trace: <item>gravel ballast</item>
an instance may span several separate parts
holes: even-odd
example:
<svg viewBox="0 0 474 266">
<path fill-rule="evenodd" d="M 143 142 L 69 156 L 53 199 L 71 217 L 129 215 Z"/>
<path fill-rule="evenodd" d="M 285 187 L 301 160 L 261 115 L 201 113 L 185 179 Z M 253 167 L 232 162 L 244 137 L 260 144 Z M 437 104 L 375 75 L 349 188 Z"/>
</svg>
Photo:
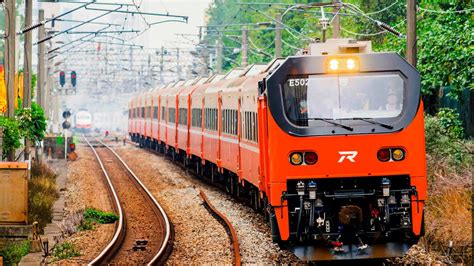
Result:
<svg viewBox="0 0 474 266">
<path fill-rule="evenodd" d="M 139 148 L 134 145 L 129 144 L 124 147 L 117 147 L 116 150 L 119 154 L 152 192 L 157 198 L 169 215 L 175 227 L 175 237 L 174 250 L 168 262 L 169 264 L 192 263 L 232 263 L 233 259 L 230 247 L 229 239 L 224 229 L 207 211 L 202 205 L 202 201 L 198 195 L 200 190 L 204 191 L 213 205 L 229 219 L 237 233 L 242 257 L 242 263 L 257 263 L 262 264 L 277 263 L 296 263 L 300 262 L 293 254 L 285 250 L 281 250 L 278 246 L 272 242 L 268 225 L 264 221 L 263 215 L 257 213 L 249 207 L 237 202 L 222 191 L 215 188 L 198 180 L 170 161 L 160 156 Z"/>
</svg>

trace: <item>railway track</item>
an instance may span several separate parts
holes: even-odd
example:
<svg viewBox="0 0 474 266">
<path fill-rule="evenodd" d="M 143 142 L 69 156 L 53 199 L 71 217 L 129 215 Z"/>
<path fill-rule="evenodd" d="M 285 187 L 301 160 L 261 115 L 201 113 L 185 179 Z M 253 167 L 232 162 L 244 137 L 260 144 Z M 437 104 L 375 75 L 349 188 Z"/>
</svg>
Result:
<svg viewBox="0 0 474 266">
<path fill-rule="evenodd" d="M 115 211 L 119 216 L 119 220 L 116 224 L 116 230 L 110 242 L 95 259 L 90 262 L 89 265 L 114 264 L 143 264 L 152 265 L 164 263 L 171 252 L 173 235 L 172 226 L 165 212 L 153 196 L 133 172 L 114 150 L 103 142 L 97 139 L 90 139 L 83 135 L 84 140 L 92 150 L 96 157 L 104 174 L 113 203 Z"/>
<path fill-rule="evenodd" d="M 241 266 L 241 257 L 239 244 L 236 232 L 231 223 L 226 216 L 217 210 L 210 201 L 205 193 L 201 190 L 199 194 L 206 208 L 211 214 L 217 220 L 223 225 L 229 236 L 230 241 L 232 245 L 232 249 L 234 256 L 234 264 L 237 266 Z M 194 175 L 196 174 L 190 171 L 181 164 L 174 164 L 180 167 L 184 171 Z M 144 149 L 151 153 L 160 156 L 164 155 L 154 150 L 148 149 Z M 137 144 L 132 142 L 127 139 L 127 143 L 133 145 Z M 167 159 L 173 162 L 171 159 L 166 156 L 163 156 Z"/>
<path fill-rule="evenodd" d="M 234 262 L 236 266 L 240 266 L 241 265 L 241 261 L 240 250 L 236 232 L 235 231 L 232 225 L 225 215 L 218 211 L 209 200 L 205 193 L 201 190 L 199 194 L 207 208 L 212 215 L 222 223 L 229 235 L 232 244 L 234 256 Z"/>
</svg>

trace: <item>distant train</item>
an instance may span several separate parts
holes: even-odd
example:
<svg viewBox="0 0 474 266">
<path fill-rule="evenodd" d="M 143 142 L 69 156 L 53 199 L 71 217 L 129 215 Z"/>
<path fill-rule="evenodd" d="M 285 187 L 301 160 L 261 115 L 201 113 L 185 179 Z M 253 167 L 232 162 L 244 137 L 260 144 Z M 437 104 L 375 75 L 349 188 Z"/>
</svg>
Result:
<svg viewBox="0 0 474 266">
<path fill-rule="evenodd" d="M 88 133 L 92 128 L 92 116 L 90 112 L 86 110 L 82 109 L 75 114 L 75 125 L 74 129 L 79 132 Z"/>
<path fill-rule="evenodd" d="M 395 53 L 372 53 L 370 42 L 355 42 L 341 39 L 310 45 L 309 54 L 275 60 L 267 65 L 254 65 L 206 78 L 177 82 L 136 96 L 129 102 L 129 133 L 132 140 L 145 147 L 167 154 L 191 169 L 200 176 L 222 184 L 230 194 L 247 200 L 255 209 L 263 211 L 269 222 L 274 241 L 286 246 L 302 259 L 312 261 L 345 259 L 378 258 L 402 256 L 424 232 L 424 207 L 427 189 L 423 105 L 420 95 L 420 76 L 416 69 Z"/>
</svg>

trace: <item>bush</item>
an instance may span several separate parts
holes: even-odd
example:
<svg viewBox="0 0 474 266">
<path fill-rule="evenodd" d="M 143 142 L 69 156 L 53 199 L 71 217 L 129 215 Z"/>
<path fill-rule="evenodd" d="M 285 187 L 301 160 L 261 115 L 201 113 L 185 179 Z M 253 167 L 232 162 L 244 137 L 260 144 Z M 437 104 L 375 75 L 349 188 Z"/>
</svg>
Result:
<svg viewBox="0 0 474 266">
<path fill-rule="evenodd" d="M 106 212 L 92 208 L 87 208 L 84 213 L 84 219 L 87 221 L 92 222 L 96 222 L 102 224 L 106 224 L 113 223 L 119 219 L 119 216 L 114 213 L 110 212 Z"/>
<path fill-rule="evenodd" d="M 472 231 L 471 219 L 472 207 L 472 180 L 473 164 L 472 142 L 463 139 L 464 133 L 458 114 L 452 110 L 444 108 L 440 110 L 436 117 L 426 116 L 425 121 L 428 179 L 429 177 L 428 196 L 425 212 L 426 224 L 426 234 L 424 244 L 425 250 L 430 250 L 443 255 L 445 263 L 460 262 L 472 262 L 472 234 L 465 234 Z M 449 241 L 453 241 L 453 246 L 450 251 L 448 247 Z"/>
<path fill-rule="evenodd" d="M 81 255 L 75 245 L 69 242 L 65 242 L 63 243 L 58 245 L 53 248 L 52 254 L 55 260 L 68 259 L 74 257 L 80 256 Z"/>
<path fill-rule="evenodd" d="M 39 161 L 35 161 L 31 166 L 31 175 L 33 178 L 36 177 L 42 176 L 54 179 L 56 179 L 56 173 L 46 164 Z"/>
<path fill-rule="evenodd" d="M 2 144 L 3 152 L 4 156 L 2 157 L 5 158 L 8 153 L 13 151 L 21 146 L 20 140 L 21 134 L 18 121 L 12 118 L 4 117 L 0 117 L 0 126 L 3 130 L 3 140 Z"/>
<path fill-rule="evenodd" d="M 15 265 L 19 263 L 22 257 L 28 254 L 30 249 L 30 242 L 28 241 L 23 241 L 22 243 L 18 244 L 10 244 L 5 246 L 4 248 L 0 249 L 0 256 L 3 257 L 4 262 L 3 260 L 4 265 Z"/>
<path fill-rule="evenodd" d="M 57 175 L 45 164 L 37 162 L 32 165 L 31 174 L 31 178 L 29 182 L 28 201 L 29 206 L 28 219 L 31 223 L 35 221 L 38 223 L 41 233 L 45 226 L 52 221 L 52 206 L 59 196 L 55 180 Z"/>
<path fill-rule="evenodd" d="M 431 161 L 435 161 L 438 163 L 445 164 L 456 173 L 456 169 L 463 171 L 471 165 L 473 161 L 472 152 L 468 143 L 463 138 L 464 133 L 459 116 L 454 110 L 446 108 L 442 108 L 436 117 L 426 115 L 425 120 L 426 149 L 429 156 L 433 157 Z"/>
</svg>

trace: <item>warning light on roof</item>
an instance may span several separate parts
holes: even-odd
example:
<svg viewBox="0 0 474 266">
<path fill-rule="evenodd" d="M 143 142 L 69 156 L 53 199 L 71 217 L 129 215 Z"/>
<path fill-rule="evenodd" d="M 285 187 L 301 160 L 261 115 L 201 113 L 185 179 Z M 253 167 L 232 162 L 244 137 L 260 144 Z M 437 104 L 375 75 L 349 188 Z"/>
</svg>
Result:
<svg viewBox="0 0 474 266">
<path fill-rule="evenodd" d="M 344 72 L 348 72 L 357 71 L 359 68 L 359 64 L 357 58 L 352 58 L 342 57 L 340 58 L 335 58 L 331 59 L 328 61 L 327 70 L 329 72 L 337 72 L 339 73 Z"/>
<path fill-rule="evenodd" d="M 348 70 L 353 70 L 355 68 L 356 64 L 354 59 L 347 59 L 346 64 Z"/>
<path fill-rule="evenodd" d="M 329 65 L 330 69 L 335 71 L 338 70 L 339 66 L 339 61 L 336 59 L 332 59 L 331 61 L 330 59 Z"/>
</svg>

